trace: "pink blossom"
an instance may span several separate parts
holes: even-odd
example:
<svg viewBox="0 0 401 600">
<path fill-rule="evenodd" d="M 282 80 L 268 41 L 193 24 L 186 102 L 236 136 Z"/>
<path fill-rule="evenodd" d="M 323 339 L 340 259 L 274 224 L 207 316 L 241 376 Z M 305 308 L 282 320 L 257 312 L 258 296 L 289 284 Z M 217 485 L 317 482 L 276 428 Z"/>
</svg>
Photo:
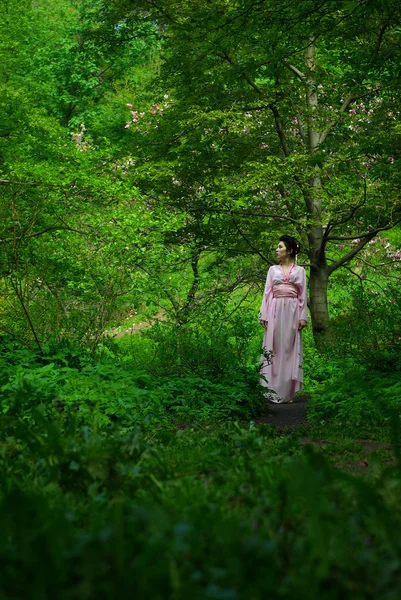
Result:
<svg viewBox="0 0 401 600">
<path fill-rule="evenodd" d="M 130 110 L 132 108 L 132 104 L 128 104 L 130 103 L 126 104 L 126 105 Z"/>
</svg>

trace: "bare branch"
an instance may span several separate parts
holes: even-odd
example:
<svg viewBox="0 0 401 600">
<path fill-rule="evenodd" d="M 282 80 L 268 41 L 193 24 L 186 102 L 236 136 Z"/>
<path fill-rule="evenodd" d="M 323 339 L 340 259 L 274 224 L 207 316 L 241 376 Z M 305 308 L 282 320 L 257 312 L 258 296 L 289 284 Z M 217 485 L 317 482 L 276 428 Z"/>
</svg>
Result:
<svg viewBox="0 0 401 600">
<path fill-rule="evenodd" d="M 381 28 L 378 37 L 377 42 L 372 54 L 376 56 L 378 56 L 380 49 L 386 30 L 389 26 L 389 21 L 386 21 Z"/>
<path fill-rule="evenodd" d="M 282 122 L 281 117 L 277 108 L 276 104 L 271 104 L 270 107 L 272 111 L 274 117 L 276 129 L 277 133 L 279 137 L 280 143 L 284 156 L 288 157 L 290 153 L 286 140 L 285 134 Z"/>
<path fill-rule="evenodd" d="M 244 106 L 243 105 L 242 110 L 247 112 L 254 111 L 270 109 L 270 105 L 262 105 L 258 106 L 250 106 L 252 107 Z"/>
<path fill-rule="evenodd" d="M 26 304 L 24 300 L 21 285 L 21 281 L 16 279 L 12 277 L 9 281 L 19 301 L 28 322 L 29 327 L 32 333 L 39 350 L 42 355 L 43 353 L 42 345 L 37 332 L 33 324 L 30 313 Z"/>
<path fill-rule="evenodd" d="M 328 126 L 325 131 L 320 134 L 319 139 L 319 145 L 323 144 L 326 139 L 334 126 L 338 123 L 339 119 L 333 119 Z M 356 100 L 359 97 L 353 94 L 350 94 L 344 101 L 339 110 L 339 113 L 344 113 L 352 102 Z"/>
<path fill-rule="evenodd" d="M 30 348 L 30 345 L 22 338 L 15 333 L 9 330 L 2 325 L 0 325 L 0 330 L 5 332 L 5 333 L 14 337 L 20 341 L 23 345 L 29 348 Z M 0 339 L 2 342 L 1 338 Z"/>
<path fill-rule="evenodd" d="M 286 141 L 284 129 L 282 122 L 282 120 L 276 105 L 272 103 L 269 106 L 273 114 L 275 122 L 277 134 L 278 134 L 281 146 L 283 152 L 285 157 L 289 156 L 290 152 Z M 266 97 L 266 94 L 263 89 L 259 88 L 247 73 L 243 72 L 242 75 L 252 88 L 262 97 Z M 224 52 L 217 54 L 222 58 L 228 62 L 233 66 L 236 66 L 234 60 L 230 57 L 228 53 L 224 51 Z"/>
<path fill-rule="evenodd" d="M 36 182 L 24 182 L 7 180 L 1 179 L 0 181 L 0 185 L 25 185 L 35 187 L 45 185 L 49 187 L 56 187 L 56 186 L 49 184 L 40 183 Z"/>
<path fill-rule="evenodd" d="M 263 89 L 258 87 L 248 74 L 242 71 L 242 75 L 244 78 L 255 91 L 261 96 L 265 97 L 266 95 Z M 235 67 L 239 67 L 226 51 L 222 51 L 221 53 L 216 53 L 218 54 L 216 55 L 225 60 L 230 64 Z"/>
<path fill-rule="evenodd" d="M 71 227 L 65 226 L 60 226 L 54 225 L 56 226 L 50 226 L 40 231 L 30 234 L 22 235 L 17 237 L 0 239 L 0 243 L 6 243 L 13 242 L 17 240 L 32 238 L 37 237 L 46 233 L 53 231 L 65 230 L 85 235 L 89 232 L 85 231 L 81 231 Z"/>
<path fill-rule="evenodd" d="M 380 288 L 383 292 L 387 291 L 379 284 L 375 281 L 367 278 L 365 277 L 362 278 L 358 273 L 354 271 L 347 265 L 343 265 L 343 267 L 347 269 L 350 273 L 357 277 L 360 281 L 361 287 L 363 287 L 364 282 L 368 282 L 373 284 Z"/>
<path fill-rule="evenodd" d="M 262 254 L 250 241 L 247 236 L 243 233 L 237 224 L 237 223 L 231 211 L 230 212 L 233 223 L 236 229 L 240 235 L 246 242 L 252 250 L 254 250 L 265 262 L 270 263 L 269 259 Z"/>
<path fill-rule="evenodd" d="M 158 11 L 167 19 L 173 23 L 176 23 L 176 19 L 165 11 L 163 8 L 161 8 L 159 4 L 154 1 L 150 0 L 145 0 L 146 4 L 150 5 L 150 6 Z"/>
<path fill-rule="evenodd" d="M 284 220 L 302 226 L 303 224 L 302 222 L 293 218 L 284 215 L 260 212 L 256 212 L 226 209 L 226 210 L 221 209 L 207 208 L 203 208 L 195 209 L 195 208 L 190 210 L 191 213 L 202 212 L 206 213 L 206 212 L 214 214 L 235 214 L 244 217 L 259 217 L 275 219 Z"/>
<path fill-rule="evenodd" d="M 244 73 L 243 72 L 243 76 L 245 79 L 254 90 L 260 95 L 265 97 L 266 95 L 264 91 L 255 84 L 248 74 Z"/>
<path fill-rule="evenodd" d="M 385 272 L 378 267 L 387 267 L 391 265 L 399 265 L 398 261 L 394 260 L 390 262 L 385 264 L 375 265 L 369 262 L 365 259 L 361 257 L 360 256 L 360 261 L 365 264 L 370 268 L 377 271 L 379 273 L 386 278 L 392 279 L 396 279 L 397 281 L 401 281 L 401 273 L 400 276 L 390 274 Z"/>
<path fill-rule="evenodd" d="M 334 271 L 343 266 L 348 262 L 362 250 L 365 246 L 365 245 L 377 234 L 373 233 L 361 240 L 356 247 L 347 253 L 342 257 L 331 264 L 328 268 L 328 275 L 330 276 Z"/>
<path fill-rule="evenodd" d="M 335 241 L 344 241 L 369 237 L 371 239 L 379 233 L 379 232 L 384 231 L 391 229 L 395 226 L 401 222 L 401 218 L 396 221 L 389 223 L 369 232 L 366 232 L 362 234 L 356 234 L 349 236 L 328 236 L 327 240 L 328 242 Z"/>
<path fill-rule="evenodd" d="M 298 69 L 298 68 L 291 64 L 287 63 L 284 62 L 285 66 L 293 72 L 300 80 L 304 82 L 307 79 L 305 74 Z"/>
<path fill-rule="evenodd" d="M 349 215 L 340 221 L 334 223 L 330 220 L 328 224 L 326 239 L 331 239 L 331 236 L 328 235 L 329 230 L 333 230 L 336 227 L 345 223 L 349 222 L 354 216 L 358 209 L 363 207 L 367 200 L 367 182 L 365 177 L 364 182 L 364 193 L 362 202 L 353 207 Z M 330 192 L 324 188 L 327 194 Z"/>
<path fill-rule="evenodd" d="M 205 298 L 209 296 L 212 296 L 218 293 L 229 293 L 233 291 L 242 284 L 243 285 L 253 282 L 253 277 L 240 277 L 230 284 L 226 286 L 218 287 L 214 288 L 211 290 L 206 291 L 198 296 L 196 302 L 198 303 Z"/>
</svg>

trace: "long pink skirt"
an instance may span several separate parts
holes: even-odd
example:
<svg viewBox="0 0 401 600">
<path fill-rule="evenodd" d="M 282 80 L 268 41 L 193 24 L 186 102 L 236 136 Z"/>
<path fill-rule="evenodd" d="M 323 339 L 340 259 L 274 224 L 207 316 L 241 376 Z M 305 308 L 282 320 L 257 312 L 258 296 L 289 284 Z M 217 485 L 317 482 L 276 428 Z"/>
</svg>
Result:
<svg viewBox="0 0 401 600">
<path fill-rule="evenodd" d="M 296 392 L 301 390 L 303 386 L 303 357 L 302 336 L 298 328 L 299 321 L 298 314 L 298 298 L 284 298 L 273 298 L 268 325 L 263 341 L 263 348 L 268 351 L 273 351 L 273 356 L 271 364 L 267 362 L 265 357 L 261 355 L 261 374 L 268 380 L 261 379 L 261 384 L 274 391 L 276 395 L 265 394 L 272 402 L 281 403 L 289 402 L 294 396 Z"/>
</svg>

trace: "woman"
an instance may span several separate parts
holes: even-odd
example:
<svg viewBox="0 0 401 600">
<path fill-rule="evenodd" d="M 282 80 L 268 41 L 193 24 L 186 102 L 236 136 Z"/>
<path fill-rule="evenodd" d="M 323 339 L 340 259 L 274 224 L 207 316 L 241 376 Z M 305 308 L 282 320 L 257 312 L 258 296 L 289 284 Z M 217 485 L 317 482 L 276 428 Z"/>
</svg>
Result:
<svg viewBox="0 0 401 600">
<path fill-rule="evenodd" d="M 261 378 L 261 383 L 277 394 L 273 397 L 265 394 L 272 401 L 278 403 L 291 403 L 296 392 L 302 389 L 303 383 L 303 355 L 301 330 L 307 325 L 307 301 L 306 278 L 305 270 L 293 262 L 300 250 L 300 246 L 293 237 L 284 235 L 280 238 L 276 251 L 279 264 L 269 268 L 266 283 L 259 319 L 260 323 L 265 329 L 263 344 L 264 351 L 273 353 L 269 362 L 263 354 L 261 358 L 261 373 L 267 381 Z"/>
</svg>

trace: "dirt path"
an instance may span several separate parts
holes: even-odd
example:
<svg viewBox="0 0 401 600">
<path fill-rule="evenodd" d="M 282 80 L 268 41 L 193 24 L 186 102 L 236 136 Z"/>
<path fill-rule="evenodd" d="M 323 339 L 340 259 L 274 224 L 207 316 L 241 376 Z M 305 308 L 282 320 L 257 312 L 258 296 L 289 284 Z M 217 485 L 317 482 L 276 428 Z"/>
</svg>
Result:
<svg viewBox="0 0 401 600">
<path fill-rule="evenodd" d="M 295 398 L 293 404 L 269 404 L 266 412 L 255 420 L 255 424 L 267 424 L 276 426 L 278 428 L 295 428 L 301 424 L 306 420 L 307 405 L 308 395 L 301 395 L 296 397 Z"/>
</svg>

